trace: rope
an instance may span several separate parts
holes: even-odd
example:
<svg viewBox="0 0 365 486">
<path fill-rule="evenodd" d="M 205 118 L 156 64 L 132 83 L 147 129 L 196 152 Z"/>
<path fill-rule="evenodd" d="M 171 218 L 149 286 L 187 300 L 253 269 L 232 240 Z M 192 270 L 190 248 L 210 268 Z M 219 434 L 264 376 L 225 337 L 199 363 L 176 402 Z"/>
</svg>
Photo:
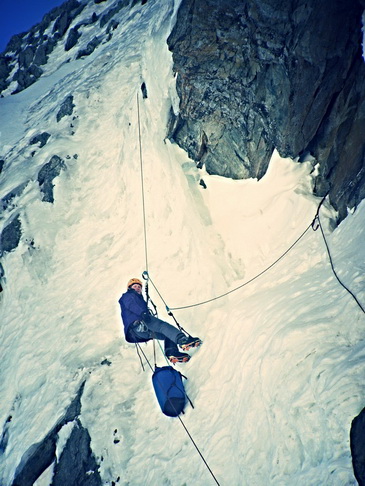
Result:
<svg viewBox="0 0 365 486">
<path fill-rule="evenodd" d="M 138 124 L 139 145 L 140 157 L 141 181 L 142 204 L 143 212 L 144 242 L 145 250 L 145 258 L 146 272 L 148 277 L 148 254 L 147 239 L 146 220 L 146 216 L 144 190 L 143 163 L 141 138 L 140 121 L 139 103 L 138 92 L 137 95 L 137 102 Z M 180 416 L 178 416 L 179 419 L 190 439 L 212 476 L 218 486 L 220 486 L 217 480 L 202 454 L 185 425 Z M 142 349 L 139 343 L 135 343 L 136 345 L 137 353 L 140 359 L 142 368 L 144 371 L 143 363 L 138 350 L 142 353 L 152 372 L 154 371 L 146 355 Z M 153 344 L 155 365 L 156 367 L 156 358 L 155 343 L 155 339 L 153 339 Z M 161 295 L 157 291 L 161 298 L 163 300 Z M 153 283 L 152 281 L 153 286 L 156 288 Z"/>
<path fill-rule="evenodd" d="M 180 310 L 195 307 L 209 303 L 224 297 L 246 286 L 264 274 L 273 267 L 289 253 L 292 249 L 304 236 L 312 226 L 314 222 L 312 222 L 295 241 L 282 255 L 265 269 L 253 277 L 249 280 L 231 290 L 210 299 L 193 304 L 179 307 L 174 307 L 169 310 Z M 163 301 L 165 303 L 160 294 L 157 290 L 154 284 L 150 278 L 152 284 Z"/>
<path fill-rule="evenodd" d="M 140 120 L 140 115 L 139 102 L 138 91 L 137 94 L 137 103 L 138 125 L 139 148 L 140 162 L 141 186 L 142 205 L 143 219 L 144 239 L 145 261 L 145 268 L 148 273 L 148 251 L 147 240 L 146 217 L 145 195 L 144 186 L 143 162 L 142 149 L 141 133 Z"/>
<path fill-rule="evenodd" d="M 171 366 L 171 365 L 168 359 L 165 354 L 165 353 L 162 348 L 161 344 L 159 340 L 157 340 L 159 347 L 164 358 L 167 364 L 167 365 Z"/>
<path fill-rule="evenodd" d="M 146 273 L 157 293 L 166 306 L 167 312 L 174 317 L 171 311 L 174 310 L 181 310 L 195 307 L 209 303 L 224 297 L 246 286 L 264 274 L 274 266 L 289 253 L 294 246 L 300 241 L 311 227 L 315 231 L 320 228 L 323 239 L 325 244 L 333 274 L 339 283 L 353 298 L 361 310 L 365 313 L 365 309 L 359 301 L 355 294 L 340 280 L 334 267 L 332 257 L 320 219 L 319 213 L 321 207 L 328 195 L 329 191 L 325 195 L 318 206 L 316 215 L 313 221 L 286 251 L 276 260 L 264 270 L 249 280 L 231 290 L 210 299 L 193 304 L 184 306 L 169 308 L 148 273 L 148 251 L 147 238 L 146 215 L 145 195 L 144 186 L 143 163 L 141 133 L 140 120 L 139 97 L 137 92 L 138 133 L 139 141 L 140 166 L 141 182 L 142 209 L 143 215 L 144 243 Z"/>
<path fill-rule="evenodd" d="M 165 305 L 167 309 L 169 309 L 166 302 L 159 291 L 156 286 L 152 280 L 150 276 L 149 277 L 149 282 L 150 280 L 156 292 L 162 301 Z"/>
<path fill-rule="evenodd" d="M 217 485 L 220 486 L 220 484 L 209 466 L 203 455 L 187 428 L 180 416 L 178 415 L 179 420 L 191 441 L 204 463 L 211 475 Z M 146 355 L 142 349 L 140 345 L 140 343 L 136 343 L 136 347 L 139 348 L 147 362 L 152 372 L 154 372 L 154 371 Z M 172 402 L 171 405 L 174 409 Z"/>
<path fill-rule="evenodd" d="M 138 348 L 143 355 L 152 372 L 154 372 L 154 371 L 146 355 L 142 349 L 139 342 L 135 343 L 137 350 Z"/>
<path fill-rule="evenodd" d="M 203 461 L 213 478 L 215 482 L 218 486 L 220 486 L 220 484 L 213 473 L 199 449 L 188 430 L 185 425 L 180 416 L 178 416 L 179 419 L 186 432 L 194 446 L 199 454 Z"/>
<path fill-rule="evenodd" d="M 294 242 L 279 258 L 262 271 L 249 280 L 231 290 L 210 299 L 193 304 L 187 305 L 185 306 L 169 308 L 156 286 L 150 277 L 149 278 L 154 288 L 166 307 L 168 314 L 174 317 L 171 311 L 174 310 L 180 310 L 195 307 L 209 303 L 224 297 L 246 286 L 264 274 L 273 267 L 290 252 L 295 245 L 302 239 L 311 227 L 315 232 L 319 226 L 327 251 L 331 267 L 335 277 L 339 283 L 353 298 L 362 311 L 365 313 L 365 309 L 364 308 L 355 295 L 340 279 L 337 274 L 334 267 L 333 261 L 320 219 L 319 214 L 321 207 L 329 193 L 327 192 L 325 196 L 321 200 L 317 208 L 317 211 L 315 217 L 312 222 Z"/>
<path fill-rule="evenodd" d="M 152 333 L 153 341 L 153 347 L 154 361 L 155 369 L 157 365 L 156 350 L 156 346 L 155 344 L 156 340 L 154 332 Z"/>
<path fill-rule="evenodd" d="M 362 311 L 364 313 L 365 313 L 365 309 L 364 308 L 361 304 L 358 299 L 352 291 L 340 280 L 334 267 L 333 261 L 329 247 L 321 222 L 319 215 L 319 211 L 316 218 L 317 219 L 319 227 L 321 231 L 322 235 L 326 248 L 329 259 L 333 274 L 339 283 L 353 298 Z"/>
<path fill-rule="evenodd" d="M 142 359 L 140 355 L 139 349 L 138 348 L 137 343 L 135 343 L 136 351 L 140 361 L 141 366 L 143 371 L 145 371 Z"/>
</svg>

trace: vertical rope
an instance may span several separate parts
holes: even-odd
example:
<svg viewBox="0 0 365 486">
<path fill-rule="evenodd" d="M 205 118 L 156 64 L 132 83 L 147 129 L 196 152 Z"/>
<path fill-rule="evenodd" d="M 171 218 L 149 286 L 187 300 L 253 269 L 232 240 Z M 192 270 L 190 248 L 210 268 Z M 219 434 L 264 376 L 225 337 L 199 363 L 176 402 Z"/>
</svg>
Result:
<svg viewBox="0 0 365 486">
<path fill-rule="evenodd" d="M 211 475 L 217 485 L 220 486 L 220 484 L 215 476 L 212 471 L 208 464 L 191 435 L 181 418 L 180 416 L 176 417 L 179 419 L 182 425 L 191 441 L 197 451 L 204 463 Z"/>
<path fill-rule="evenodd" d="M 154 364 L 155 368 L 157 367 L 157 363 L 156 350 L 156 339 L 154 331 L 152 334 L 153 340 L 153 348 L 154 360 Z"/>
<path fill-rule="evenodd" d="M 332 257 L 328 243 L 322 226 L 320 218 L 318 212 L 318 222 L 319 226 L 327 252 L 329 259 L 332 271 L 335 277 L 338 282 L 352 297 L 362 311 L 364 313 L 365 313 L 365 309 L 360 302 L 354 293 L 342 282 L 337 273 L 335 269 Z"/>
<path fill-rule="evenodd" d="M 137 345 L 137 343 L 135 343 L 135 346 L 138 357 L 139 357 L 141 366 L 143 371 L 145 371 L 145 370 L 142 359 L 140 354 L 139 349 Z"/>
<path fill-rule="evenodd" d="M 328 255 L 331 268 L 334 275 L 339 284 L 350 294 L 361 310 L 365 313 L 365 309 L 360 302 L 354 293 L 342 282 L 337 273 L 335 269 L 331 253 L 320 218 L 320 213 L 321 207 L 325 200 L 329 194 L 329 190 L 321 201 L 317 209 L 317 212 L 312 224 L 313 231 L 316 231 L 319 226 L 322 236 Z"/>
<path fill-rule="evenodd" d="M 191 441 L 201 458 L 203 462 L 207 468 L 213 479 L 218 486 L 220 486 L 220 484 L 214 474 L 196 443 L 180 416 L 178 415 L 177 417 L 182 425 L 187 434 Z M 142 353 L 146 360 L 152 372 L 154 372 L 153 368 L 148 359 L 146 355 L 140 346 L 140 343 L 136 343 L 136 347 L 138 347 Z M 190 402 L 190 400 L 185 393 L 186 397 L 187 397 Z M 173 406 L 172 402 L 171 405 Z"/>
<path fill-rule="evenodd" d="M 148 253 L 147 240 L 146 217 L 145 195 L 144 186 L 143 161 L 142 150 L 141 133 L 140 120 L 139 97 L 137 91 L 137 103 L 138 125 L 139 149 L 140 159 L 140 163 L 141 185 L 142 207 L 143 217 L 144 239 L 145 261 L 145 269 L 148 273 Z"/>
</svg>

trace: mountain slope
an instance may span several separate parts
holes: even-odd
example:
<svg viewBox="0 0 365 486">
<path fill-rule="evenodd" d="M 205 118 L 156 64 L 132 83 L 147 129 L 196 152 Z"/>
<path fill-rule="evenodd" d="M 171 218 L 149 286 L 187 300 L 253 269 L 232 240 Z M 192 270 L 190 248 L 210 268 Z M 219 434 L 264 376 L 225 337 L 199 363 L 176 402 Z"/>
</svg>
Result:
<svg viewBox="0 0 365 486">
<path fill-rule="evenodd" d="M 183 420 L 220 484 L 304 484 L 333 485 L 354 484 L 348 438 L 351 419 L 363 408 L 363 313 L 333 277 L 321 234 L 309 229 L 298 243 L 278 264 L 243 288 L 204 305 L 190 306 L 214 298 L 247 282 L 278 259 L 313 221 L 320 200 L 312 196 L 313 164 L 299 164 L 273 154 L 267 174 L 260 180 L 233 181 L 204 173 L 180 148 L 165 139 L 170 108 L 178 109 L 171 55 L 165 43 L 174 23 L 178 2 L 151 2 L 118 11 L 119 28 L 87 58 L 66 60 L 64 50 L 54 51 L 48 62 L 54 69 L 23 92 L 0 100 L 5 119 L 13 121 L 1 129 L 1 143 L 6 157 L 0 186 L 4 209 L 1 223 L 7 228 L 17 217 L 21 224 L 21 237 L 16 247 L 1 256 L 4 273 L 1 297 L 1 419 L 0 484 L 15 485 L 27 470 L 36 470 L 34 452 L 52 432 L 57 447 L 51 464 L 36 481 L 37 486 L 62 484 L 56 463 L 73 447 L 69 438 L 82 427 L 89 433 L 91 451 L 99 467 L 83 477 L 83 484 L 148 484 L 209 485 L 214 481 L 178 420 L 163 416 L 154 397 L 148 364 L 143 372 L 134 347 L 124 341 L 117 302 L 131 276 L 140 276 L 147 266 L 153 283 L 171 308 L 189 306 L 173 312 L 182 326 L 205 342 L 181 371 L 189 377 L 185 387 L 196 408 L 187 408 Z M 365 208 L 363 204 L 334 231 L 329 228 L 334 212 L 324 204 L 321 215 L 338 273 L 364 302 L 364 228 Z M 141 184 L 140 140 L 142 152 L 148 262 L 145 255 Z M 169 321 L 164 304 L 150 284 L 152 300 L 158 305 L 160 317 Z M 39 178 L 40 172 L 56 155 L 64 163 L 47 166 L 48 179 Z M 29 142 L 44 131 L 50 134 L 45 145 Z M 152 343 L 142 347 L 153 365 Z M 148 98 L 142 98 L 141 83 L 146 85 Z M 159 365 L 165 362 L 157 347 Z M 77 484 L 76 475 L 67 484 Z M 206 190 L 198 183 L 203 177 Z"/>
</svg>

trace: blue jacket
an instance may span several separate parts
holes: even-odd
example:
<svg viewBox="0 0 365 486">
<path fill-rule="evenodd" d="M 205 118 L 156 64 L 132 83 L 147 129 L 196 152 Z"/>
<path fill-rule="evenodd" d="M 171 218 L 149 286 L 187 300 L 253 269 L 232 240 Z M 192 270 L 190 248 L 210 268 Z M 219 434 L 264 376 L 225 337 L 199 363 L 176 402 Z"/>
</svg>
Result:
<svg viewBox="0 0 365 486">
<path fill-rule="evenodd" d="M 147 304 L 142 295 L 137 292 L 133 289 L 129 288 L 126 293 L 123 294 L 119 300 L 119 302 L 121 309 L 121 314 L 124 326 L 125 339 L 129 342 L 135 342 L 129 334 L 128 331 L 132 323 L 139 320 L 142 320 L 142 313 L 148 312 L 148 308 Z"/>
</svg>

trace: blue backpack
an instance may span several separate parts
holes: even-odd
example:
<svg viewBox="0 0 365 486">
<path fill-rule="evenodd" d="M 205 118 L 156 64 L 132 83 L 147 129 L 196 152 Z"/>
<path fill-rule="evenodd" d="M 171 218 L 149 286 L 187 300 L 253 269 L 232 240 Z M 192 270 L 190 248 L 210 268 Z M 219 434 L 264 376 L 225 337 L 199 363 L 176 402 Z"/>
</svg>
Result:
<svg viewBox="0 0 365 486">
<path fill-rule="evenodd" d="M 170 417 L 176 417 L 183 412 L 188 398 L 185 391 L 182 379 L 182 374 L 170 366 L 166 366 L 162 367 L 156 367 L 152 377 L 152 381 L 158 402 L 163 413 Z"/>
</svg>

